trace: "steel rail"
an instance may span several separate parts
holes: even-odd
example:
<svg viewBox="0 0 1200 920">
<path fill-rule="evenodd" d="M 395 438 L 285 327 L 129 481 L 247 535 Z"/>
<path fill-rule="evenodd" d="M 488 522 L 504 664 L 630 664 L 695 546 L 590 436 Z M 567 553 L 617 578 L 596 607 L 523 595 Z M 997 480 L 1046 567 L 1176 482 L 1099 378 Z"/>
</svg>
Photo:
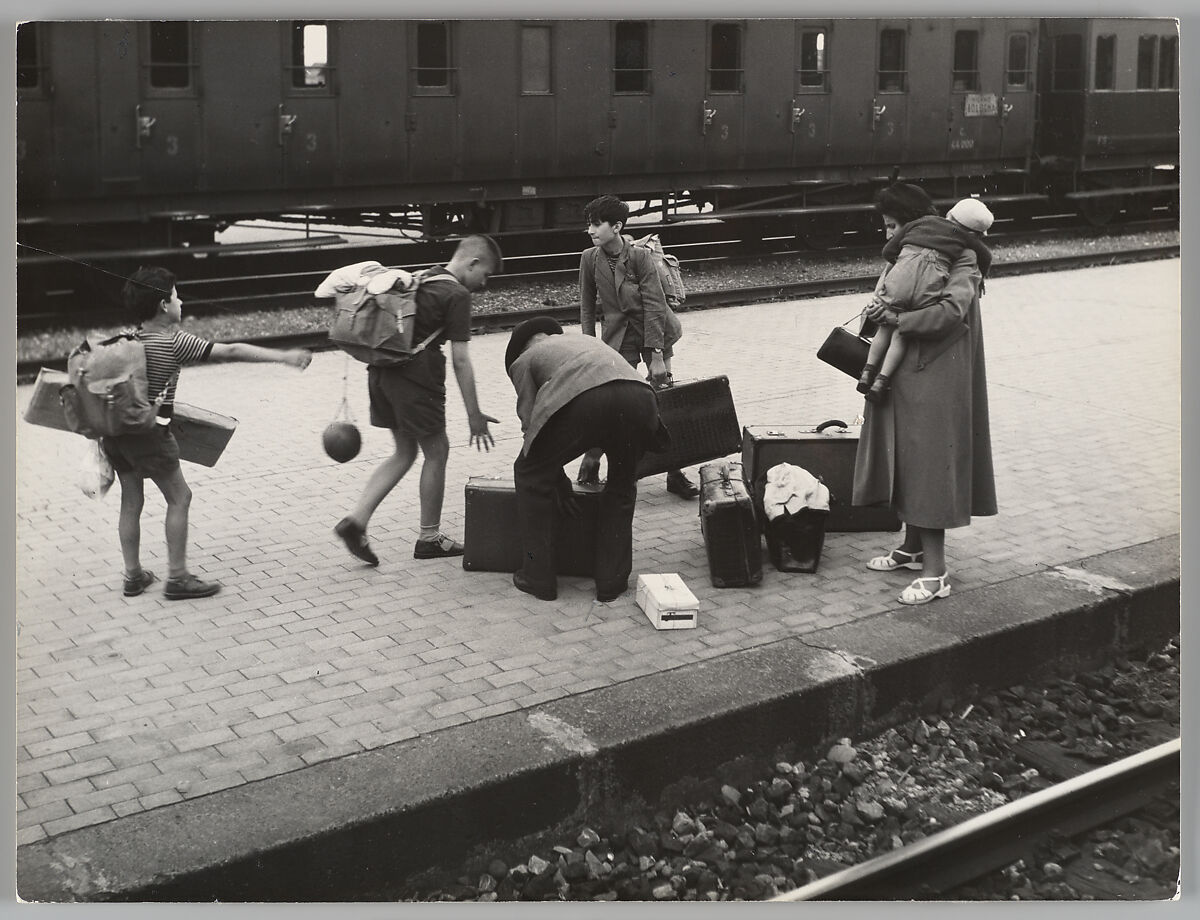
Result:
<svg viewBox="0 0 1200 920">
<path fill-rule="evenodd" d="M 690 292 L 680 312 L 785 300 L 803 300 L 841 294 L 872 291 L 878 279 L 877 275 L 822 279 L 731 289 Z M 1104 253 L 1089 253 L 1016 262 L 994 263 L 989 277 L 1001 277 L 1174 258 L 1180 255 L 1180 246 L 1176 244 Z M 531 316 L 550 316 L 562 323 L 578 323 L 579 307 L 578 303 L 567 306 L 481 313 L 472 315 L 473 333 L 485 333 L 509 329 Z M 325 331 L 248 338 L 241 341 L 266 347 L 301 347 L 317 350 L 330 348 Z M 56 360 L 18 361 L 17 366 L 17 382 L 28 382 L 35 378 L 39 368 L 65 369 L 64 356 Z"/>
<path fill-rule="evenodd" d="M 1009 864 L 1031 850 L 1039 836 L 1052 832 L 1071 835 L 1106 823 L 1152 802 L 1167 784 L 1179 781 L 1181 741 L 1175 739 L 1017 800 L 909 845 L 772 898 L 782 902 L 817 900 L 909 900 L 943 892 Z"/>
</svg>

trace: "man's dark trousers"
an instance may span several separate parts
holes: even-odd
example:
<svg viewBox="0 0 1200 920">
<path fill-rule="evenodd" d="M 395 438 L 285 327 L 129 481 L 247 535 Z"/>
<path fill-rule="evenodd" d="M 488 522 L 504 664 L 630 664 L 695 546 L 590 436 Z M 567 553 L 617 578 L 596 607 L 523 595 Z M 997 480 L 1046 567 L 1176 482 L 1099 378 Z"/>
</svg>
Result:
<svg viewBox="0 0 1200 920">
<path fill-rule="evenodd" d="M 591 449 L 600 447 L 608 459 L 607 481 L 599 500 L 594 577 L 599 594 L 625 589 L 632 570 L 632 526 L 636 497 L 636 468 L 658 425 L 658 405 L 652 389 L 634 381 L 613 381 L 585 391 L 555 413 L 538 434 L 529 451 L 513 463 L 523 552 L 522 570 L 527 581 L 539 589 L 556 589 L 555 540 L 560 518 L 555 493 L 571 495 L 571 484 L 562 467 Z"/>
</svg>

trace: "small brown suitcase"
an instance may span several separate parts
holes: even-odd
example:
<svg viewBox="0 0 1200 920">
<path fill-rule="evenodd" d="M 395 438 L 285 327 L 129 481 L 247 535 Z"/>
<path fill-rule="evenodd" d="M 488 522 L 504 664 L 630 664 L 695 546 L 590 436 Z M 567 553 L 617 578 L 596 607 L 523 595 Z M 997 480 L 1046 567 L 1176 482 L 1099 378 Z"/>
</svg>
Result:
<svg viewBox="0 0 1200 920">
<path fill-rule="evenodd" d="M 704 465 L 700 468 L 701 494 L 699 500 L 699 512 L 712 583 L 717 588 L 756 585 L 762 580 L 761 545 L 762 539 L 756 519 L 752 500 L 743 481 L 739 463 L 723 461 Z"/>
<path fill-rule="evenodd" d="M 521 566 L 522 556 L 515 487 L 512 478 L 470 477 L 465 487 L 465 515 L 463 568 L 470 571 L 516 572 Z M 595 573 L 595 539 L 599 497 L 604 485 L 573 483 L 574 493 L 581 511 L 579 518 L 564 518 L 560 521 L 555 542 L 556 568 L 559 575 L 591 577 Z"/>
<path fill-rule="evenodd" d="M 175 402 L 171 428 L 179 446 L 181 459 L 209 467 L 214 466 L 231 438 L 238 424 L 238 419 L 182 403 Z M 23 417 L 29 423 L 64 431 L 71 431 L 66 421 L 58 394 L 61 387 L 69 382 L 65 372 L 42 367 L 36 380 L 32 397 Z"/>
<path fill-rule="evenodd" d="M 671 435 L 671 447 L 665 452 L 646 452 L 639 464 L 636 475 L 640 478 L 735 454 L 741 449 L 741 435 L 728 379 L 725 375 L 677 384 L 656 390 L 661 418 Z"/>
<path fill-rule="evenodd" d="M 825 532 L 876 531 L 897 531 L 901 523 L 891 506 L 853 506 L 851 502 L 858 433 L 839 420 L 830 420 L 816 426 L 748 426 L 743 429 L 742 466 L 747 484 L 756 498 L 761 495 L 757 488 L 760 479 L 764 480 L 768 470 L 779 463 L 789 463 L 804 469 L 821 480 L 830 491 L 830 511 L 825 523 Z M 761 505 L 754 510 L 762 516 Z"/>
</svg>

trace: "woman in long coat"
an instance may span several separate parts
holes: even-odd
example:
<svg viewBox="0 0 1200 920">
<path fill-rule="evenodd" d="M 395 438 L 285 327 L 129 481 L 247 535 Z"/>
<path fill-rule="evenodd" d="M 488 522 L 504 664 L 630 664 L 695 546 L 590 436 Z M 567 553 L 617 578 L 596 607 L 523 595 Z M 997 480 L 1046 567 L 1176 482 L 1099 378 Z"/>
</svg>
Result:
<svg viewBox="0 0 1200 920">
<path fill-rule="evenodd" d="M 939 302 L 924 309 L 898 314 L 879 305 L 868 309 L 867 316 L 874 324 L 893 326 L 912 343 L 892 380 L 890 398 L 881 404 L 866 403 L 863 428 L 857 451 L 852 501 L 856 505 L 891 504 L 906 526 L 903 546 L 866 563 L 871 570 L 890 571 L 902 568 L 922 571 L 898 598 L 904 604 L 923 604 L 950 593 L 944 550 L 946 529 L 968 526 L 972 517 L 997 514 L 990 436 L 985 364 L 979 295 L 982 280 L 973 251 L 967 249 L 953 266 Z M 881 191 L 876 202 L 889 239 L 899 227 L 923 214 L 937 213 L 930 197 L 918 187 L 898 183 Z"/>
</svg>

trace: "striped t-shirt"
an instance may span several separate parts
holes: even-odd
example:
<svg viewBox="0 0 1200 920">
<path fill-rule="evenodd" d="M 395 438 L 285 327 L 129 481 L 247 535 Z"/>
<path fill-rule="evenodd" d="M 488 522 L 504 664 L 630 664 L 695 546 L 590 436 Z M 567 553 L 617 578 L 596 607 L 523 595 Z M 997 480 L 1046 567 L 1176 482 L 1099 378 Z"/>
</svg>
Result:
<svg viewBox="0 0 1200 920">
<path fill-rule="evenodd" d="M 182 366 L 199 363 L 208 360 L 214 343 L 195 335 L 178 329 L 171 331 L 147 331 L 139 327 L 137 331 L 138 338 L 143 342 L 146 357 L 149 397 L 155 400 L 166 387 L 166 395 L 158 416 L 168 418 L 172 416 L 179 370 Z"/>
</svg>

